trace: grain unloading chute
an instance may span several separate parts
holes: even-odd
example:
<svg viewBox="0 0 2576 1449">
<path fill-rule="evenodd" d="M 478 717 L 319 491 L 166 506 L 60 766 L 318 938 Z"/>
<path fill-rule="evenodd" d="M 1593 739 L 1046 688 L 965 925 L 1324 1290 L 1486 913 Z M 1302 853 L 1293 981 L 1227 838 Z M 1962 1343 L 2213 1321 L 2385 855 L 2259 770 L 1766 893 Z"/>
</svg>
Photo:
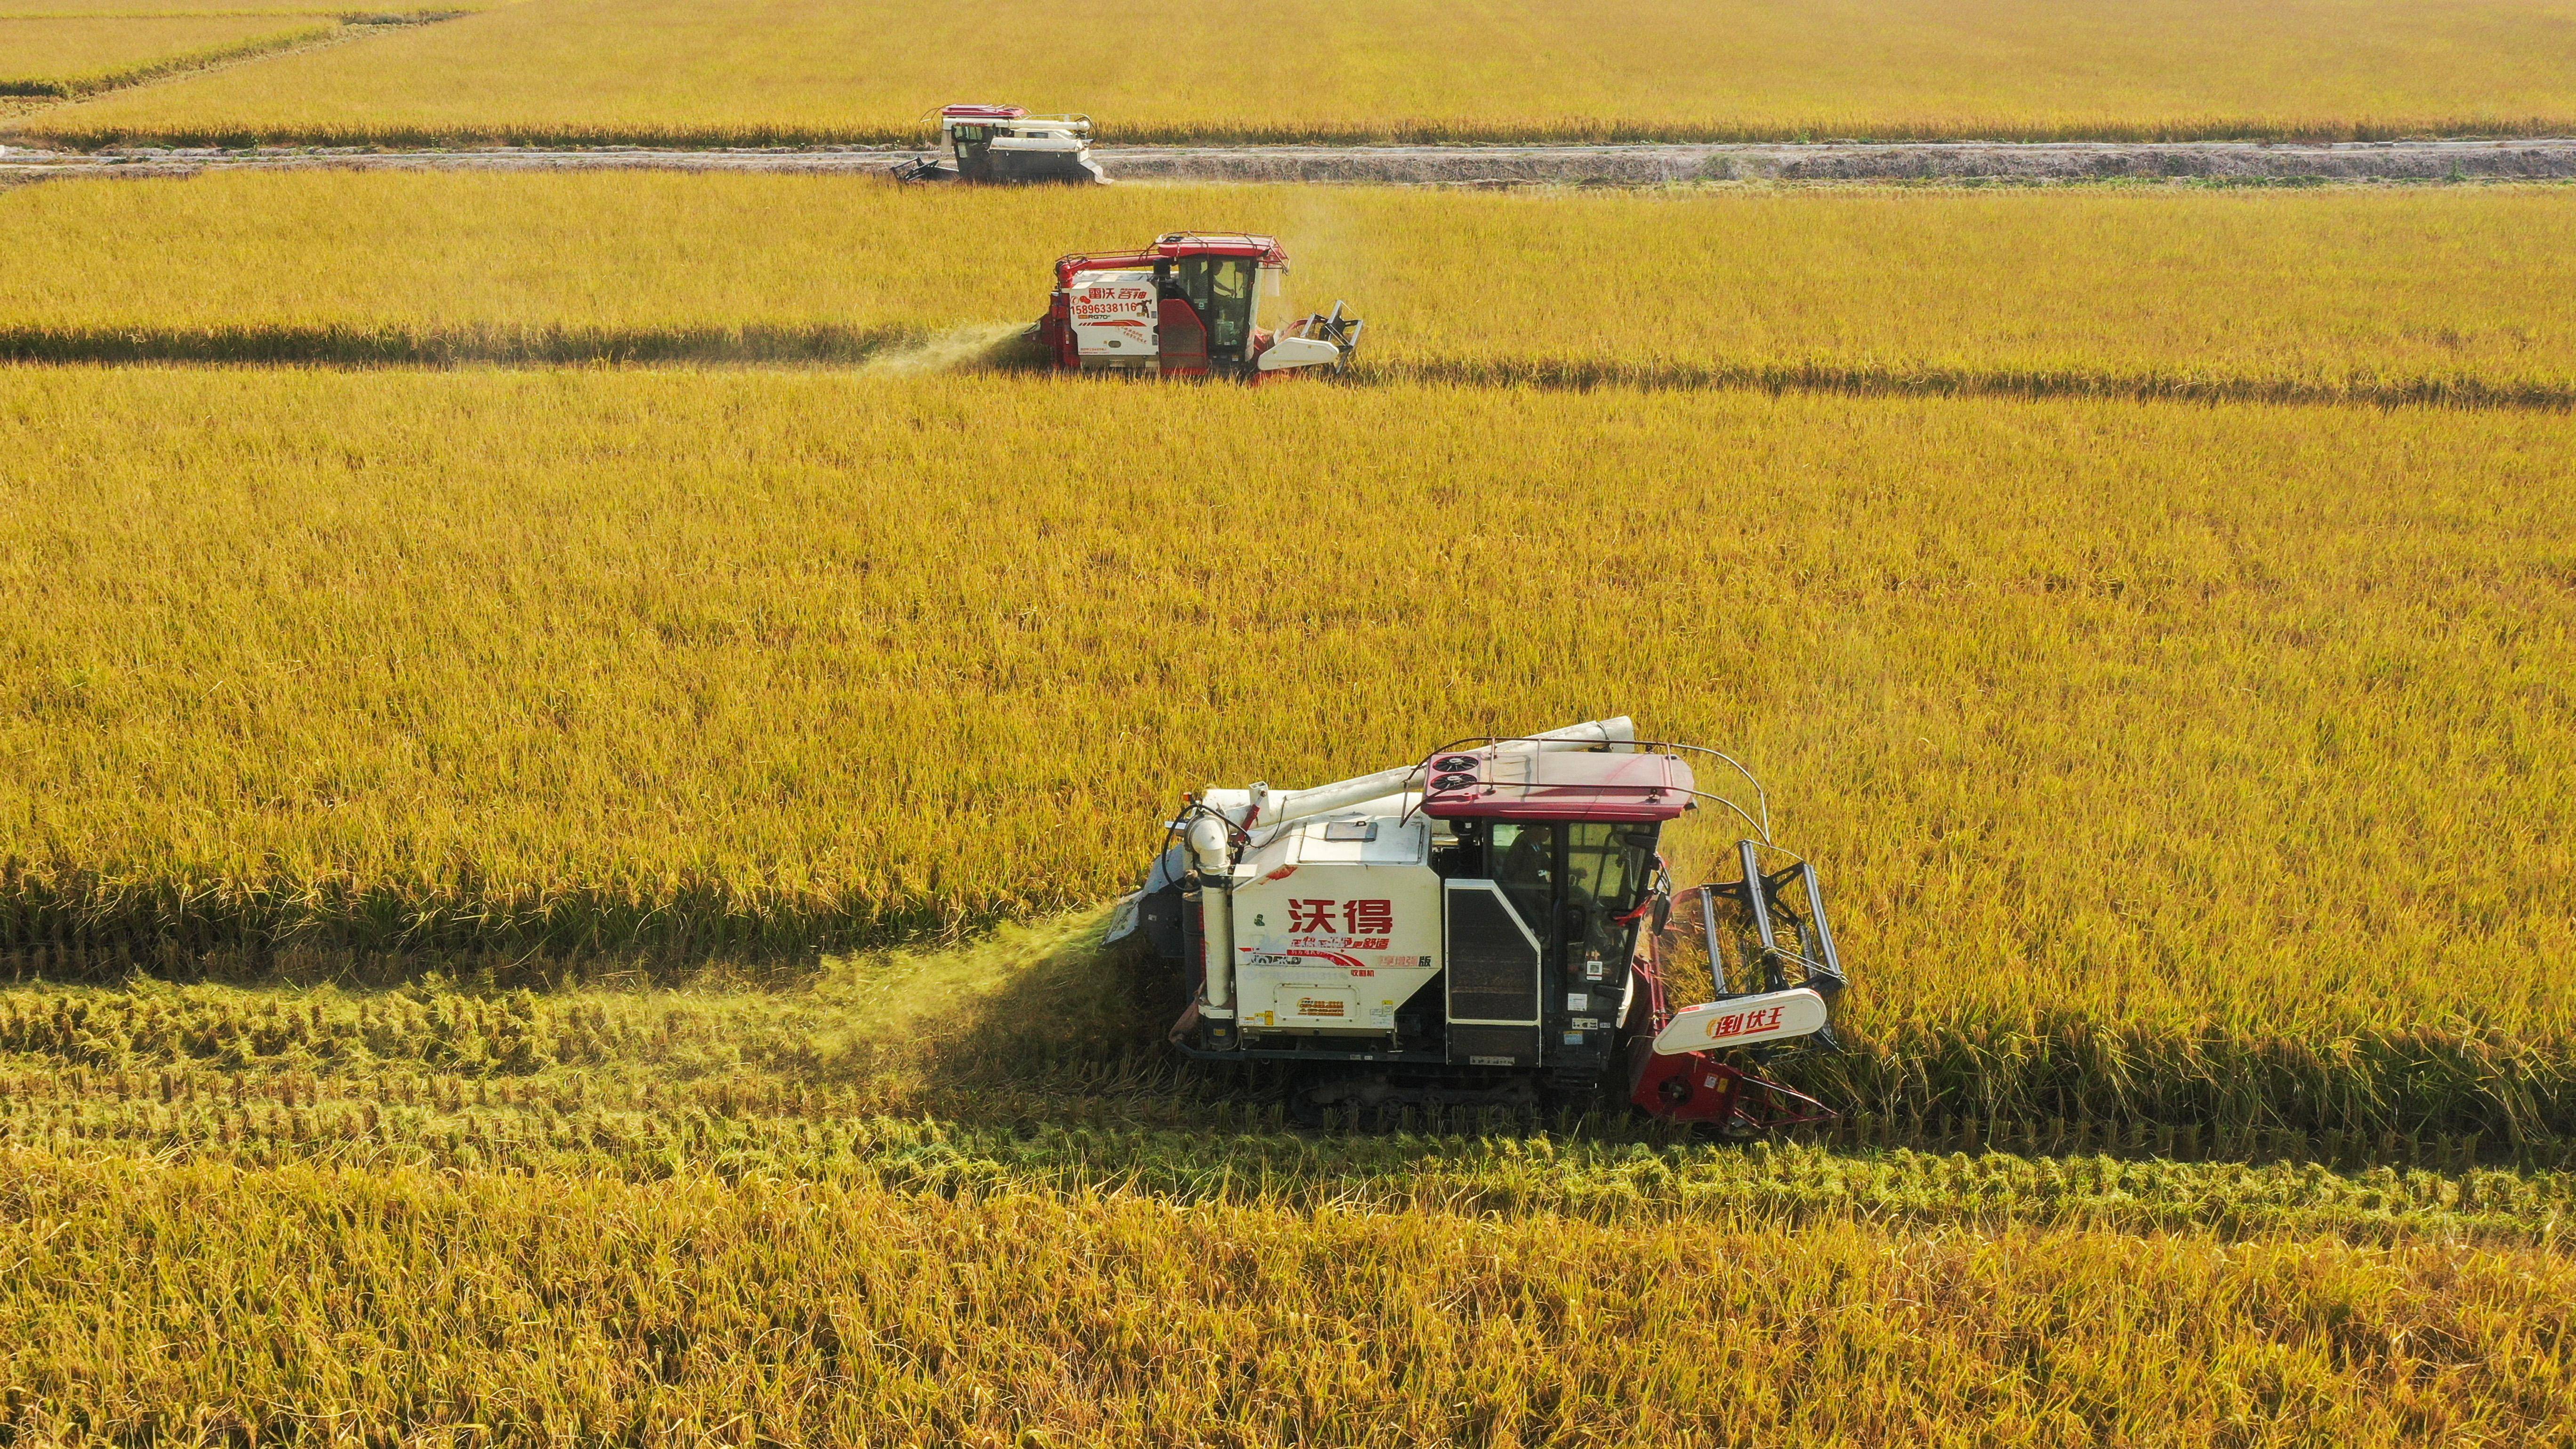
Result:
<svg viewBox="0 0 2576 1449">
<path fill-rule="evenodd" d="M 1845 980 L 1813 866 L 1770 845 L 1766 816 L 1699 789 L 1687 759 L 1717 753 L 1639 739 L 1624 716 L 1521 738 L 1479 738 L 1442 747 L 1417 763 L 1306 790 L 1210 789 L 1187 799 L 1142 889 L 1124 901 L 1110 939 L 1140 938 L 1181 976 L 1191 1000 L 1171 1035 L 1182 1052 L 1212 1062 L 1285 1064 L 1302 1105 L 1396 1106 L 1487 1102 L 1589 1106 L 1610 1090 L 1658 1116 L 1738 1133 L 1829 1118 L 1819 1103 L 1756 1074 L 1758 1064 L 1786 1051 L 1832 1044 L 1831 1017 Z M 1741 876 L 1695 890 L 1709 950 L 1712 1000 L 1684 1007 L 1666 966 L 1673 889 L 1659 849 L 1662 827 L 1707 800 L 1723 804 L 1758 827 L 1728 855 Z M 1729 969 L 1721 917 L 1741 934 Z"/>
<path fill-rule="evenodd" d="M 1091 120 L 1082 115 L 1032 116 L 1019 106 L 950 105 L 941 109 L 940 144 L 948 159 L 924 155 L 893 167 L 895 178 L 905 182 L 956 180 L 979 183 L 1105 183 L 1106 176 L 1090 156 Z"/>
<path fill-rule="evenodd" d="M 1173 232 L 1136 251 L 1072 254 L 1057 260 L 1048 311 L 1030 331 L 1051 368 L 1061 371 L 1172 377 L 1227 377 L 1255 381 L 1311 369 L 1341 370 L 1354 355 L 1364 325 L 1338 302 L 1330 314 L 1313 313 L 1274 331 L 1261 326 L 1263 301 L 1279 294 L 1290 261 L 1273 237 L 1236 233 Z"/>
</svg>

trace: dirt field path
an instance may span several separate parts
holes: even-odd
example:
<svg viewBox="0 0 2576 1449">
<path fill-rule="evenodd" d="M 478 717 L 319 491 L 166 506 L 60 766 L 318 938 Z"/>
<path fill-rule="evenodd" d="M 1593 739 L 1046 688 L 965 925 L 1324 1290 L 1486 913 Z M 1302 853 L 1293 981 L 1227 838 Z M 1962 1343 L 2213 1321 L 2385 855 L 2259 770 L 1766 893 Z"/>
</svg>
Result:
<svg viewBox="0 0 2576 1449">
<path fill-rule="evenodd" d="M 1113 179 L 1475 185 L 1568 184 L 1638 186 L 1717 181 L 1850 182 L 2077 182 L 2122 179 L 2209 179 L 2253 182 L 2531 180 L 2576 179 L 2576 138 L 2328 143 L 2189 142 L 2185 143 L 1765 143 L 1592 146 L 1100 146 L 1094 153 Z M 85 153 L 0 146 L 0 183 L 83 176 L 170 176 L 222 169 L 690 170 L 776 172 L 863 172 L 882 169 L 903 153 L 880 148 L 753 149 L 521 148 L 386 151 L 315 148 L 241 150 L 134 148 Z"/>
</svg>

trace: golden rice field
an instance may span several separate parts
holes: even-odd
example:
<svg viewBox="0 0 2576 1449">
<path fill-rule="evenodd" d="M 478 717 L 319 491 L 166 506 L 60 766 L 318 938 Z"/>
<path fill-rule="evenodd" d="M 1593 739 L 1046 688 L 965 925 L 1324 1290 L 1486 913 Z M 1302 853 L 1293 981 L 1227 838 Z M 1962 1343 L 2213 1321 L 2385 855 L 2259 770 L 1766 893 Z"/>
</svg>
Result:
<svg viewBox="0 0 2576 1449">
<path fill-rule="evenodd" d="M 975 97 L 1092 113 L 1117 140 L 1584 140 L 1820 137 L 2163 138 L 2561 132 L 2576 118 L 2576 10 L 2565 0 L 2232 0 L 1870 0 L 1638 0 L 1609 22 L 1596 10 L 1555 0 L 1492 0 L 1476 5 L 1275 0 L 1235 9 L 1156 0 L 1102 15 L 1024 3 L 971 7 L 821 4 L 811 0 L 527 0 L 453 23 L 61 109 L 38 128 L 68 138 L 380 142 L 553 139 L 727 142 L 910 141 L 929 107 Z"/>
<path fill-rule="evenodd" d="M 1323 307 L 1342 297 L 1377 322 L 1362 363 L 1376 375 L 1471 383 L 1734 382 L 1906 390 L 2391 400 L 2430 397 L 2567 404 L 2576 390 L 2576 193 L 2557 186 L 2440 191 L 1762 192 L 1485 196 L 1356 188 L 1121 187 L 1025 194 L 918 192 L 859 178 L 647 175 L 536 176 L 302 174 L 49 184 L 0 193 L 0 247 L 20 263 L 0 272 L 0 353 L 52 360 L 859 360 L 886 346 L 1025 322 L 1042 310 L 1051 260 L 1065 251 L 1134 245 L 1176 225 L 1258 228 L 1282 236 L 1296 261 L 1287 305 Z"/>
<path fill-rule="evenodd" d="M 863 955 L 792 973 L 506 991 L 445 981 L 286 990 L 156 984 L 0 989 L 0 1330 L 8 1429 L 20 1439 L 320 1439 L 324 1429 L 486 1442 L 605 1438 L 851 1442 L 1586 1444 L 2545 1442 L 2568 1430 L 2572 1281 L 2563 1243 L 2576 1172 L 2312 1159 L 2320 1143 L 2261 1133 L 2246 1162 L 2061 1147 L 2048 1153 L 1689 1144 L 1598 1117 L 1504 1137 L 1463 1109 L 1365 1136 L 1301 1137 L 1142 1050 L 1158 1033 L 1091 948 L 1097 922 L 1005 931 L 977 947 Z"/>
<path fill-rule="evenodd" d="M 1138 1193 L 894 1193 L 858 1182 L 438 1175 L 406 1168 L 171 1166 L 0 1154 L 0 1242 L 22 1268 L 0 1285 L 15 1425 L 27 1438 L 320 1439 L 329 1428 L 480 1442 L 623 1438 L 647 1442 L 1191 1444 L 2055 1444 L 2542 1443 L 2568 1434 L 2569 1260 L 2550 1248 L 2423 1243 L 2360 1247 L 2331 1237 L 1907 1229 L 1854 1220 L 1595 1225 L 1576 1219 L 1179 1203 Z"/>
<path fill-rule="evenodd" d="M 1125 886 L 1178 792 L 1219 780 L 1319 781 L 1413 755 L 1436 739 L 1631 711 L 1658 733 L 1722 744 L 1765 771 L 1786 836 L 1822 859 L 1865 990 L 1853 1019 L 1866 1046 L 1820 1080 L 1863 1109 L 2549 1138 L 2576 1127 L 2570 959 L 2568 419 L 2563 413 L 1381 387 L 1127 390 L 986 375 L 176 372 L 28 368 L 0 392 L 0 687 L 6 944 L 85 944 L 92 974 L 181 952 L 320 947 L 761 960 L 1092 904 Z M 1209 486 L 1273 473 L 1298 457 L 1298 489 Z"/>
<path fill-rule="evenodd" d="M 144 16 L 55 13 L 31 18 L 0 9 L 0 96 L 76 96 L 132 84 L 153 76 L 322 38 L 342 28 L 333 17 L 281 14 L 152 15 Z"/>
<path fill-rule="evenodd" d="M 0 965 L 0 1442 L 1152 1445 L 2499 1445 L 2576 1441 L 2576 700 L 2576 341 L 2566 189 L 1480 195 L 1164 187 L 1008 196 L 813 178 L 307 175 L 20 187 L 0 199 Z M 1392 1108 L 1292 1131 L 1276 1080 L 1193 1067 L 1167 1049 L 1177 986 L 1100 935 L 1179 792 L 1215 782 L 1305 784 L 1414 757 L 1436 740 L 1618 713 L 1757 765 L 1783 839 L 1820 862 L 1853 973 L 1845 1052 L 1791 1068 L 1840 1121 L 1748 1147 L 1597 1109 Z M 1376 329 L 1351 376 L 1258 389 L 1077 383 L 1008 365 L 1055 254 L 1192 224 L 1277 230 L 1299 260 L 1293 302 L 1353 301 Z M 1685 884 L 1734 834 L 1707 812 L 1667 837 Z"/>
</svg>

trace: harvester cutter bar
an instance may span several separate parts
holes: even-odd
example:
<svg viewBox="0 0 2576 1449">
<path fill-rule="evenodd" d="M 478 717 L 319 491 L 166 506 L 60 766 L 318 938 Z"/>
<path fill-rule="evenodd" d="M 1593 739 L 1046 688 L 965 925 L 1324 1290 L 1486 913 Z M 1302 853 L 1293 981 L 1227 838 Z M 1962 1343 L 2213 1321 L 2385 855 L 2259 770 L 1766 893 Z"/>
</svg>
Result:
<svg viewBox="0 0 2576 1449">
<path fill-rule="evenodd" d="M 1346 313 L 1347 302 L 1337 299 L 1330 314 L 1315 312 L 1284 329 L 1281 335 L 1328 341 L 1338 349 L 1340 356 L 1339 366 L 1346 366 L 1354 354 L 1364 327 L 1364 320 Z"/>
<path fill-rule="evenodd" d="M 1718 998 L 1803 985 L 1816 991 L 1830 1003 L 1848 984 L 1826 912 L 1820 878 L 1811 862 L 1800 860 L 1768 874 L 1760 869 L 1757 841 L 1739 840 L 1740 879 L 1701 885 L 1703 931 L 1708 945 L 1713 990 Z M 1741 989 L 1731 989 L 1721 952 L 1714 907 L 1720 899 L 1740 907 L 1753 928 L 1758 944 L 1745 961 L 1745 980 Z M 1805 913 L 1802 917 L 1784 895 L 1794 883 L 1804 897 Z M 1816 1034 L 1817 1043 L 1830 1049 L 1839 1046 L 1830 1026 Z M 1793 950 L 1780 942 L 1783 926 L 1797 934 L 1798 948 Z M 1791 982 L 1788 967 L 1794 962 L 1800 979 Z"/>
</svg>

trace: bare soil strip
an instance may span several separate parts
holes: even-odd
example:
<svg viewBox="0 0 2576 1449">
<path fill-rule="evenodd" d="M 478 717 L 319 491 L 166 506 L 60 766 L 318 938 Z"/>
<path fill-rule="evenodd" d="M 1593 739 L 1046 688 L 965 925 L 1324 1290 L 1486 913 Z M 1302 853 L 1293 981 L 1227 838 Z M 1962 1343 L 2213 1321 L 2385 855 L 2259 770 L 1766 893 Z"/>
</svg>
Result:
<svg viewBox="0 0 2576 1449">
<path fill-rule="evenodd" d="M 1979 181 L 2063 182 L 2146 179 L 2415 181 L 2576 178 L 2576 139 L 2444 140 L 2318 144 L 2229 142 L 1870 143 L 1854 142 L 1598 146 L 1457 146 L 1204 148 L 1170 147 L 1102 148 L 1103 164 L 1115 177 L 1258 181 L 1345 181 L 1462 185 L 1571 184 L 1639 186 L 1710 182 Z"/>
<path fill-rule="evenodd" d="M 1382 146 L 1101 146 L 1094 153 L 1113 179 L 1474 186 L 1553 185 L 1642 186 L 1739 182 L 1824 183 L 2074 183 L 2116 181 L 2209 181 L 2245 183 L 2534 181 L 2576 179 L 2576 138 L 2295 143 L 2219 142 L 1849 142 L 1604 145 Z M 186 176 L 209 170 L 424 169 L 523 171 L 645 170 L 846 173 L 880 172 L 910 150 L 879 147 L 787 148 L 506 147 L 450 149 L 120 147 L 91 152 L 0 146 L 0 182 L 100 176 Z"/>
</svg>

